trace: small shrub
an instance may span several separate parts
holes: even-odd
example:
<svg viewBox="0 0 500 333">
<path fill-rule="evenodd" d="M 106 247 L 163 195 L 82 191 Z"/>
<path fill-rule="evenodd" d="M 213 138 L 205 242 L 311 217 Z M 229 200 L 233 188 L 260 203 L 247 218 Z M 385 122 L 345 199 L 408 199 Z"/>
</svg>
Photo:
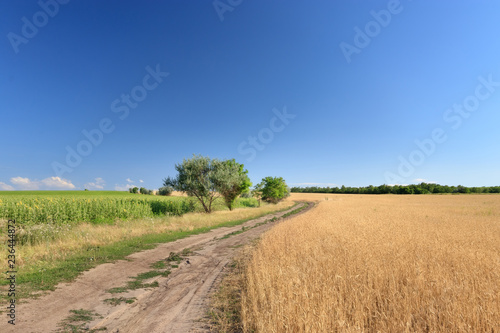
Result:
<svg viewBox="0 0 500 333">
<path fill-rule="evenodd" d="M 149 190 L 143 187 L 141 187 L 139 191 L 141 194 L 150 195 L 152 194 L 152 190 Z"/>
<path fill-rule="evenodd" d="M 169 186 L 165 186 L 158 189 L 158 195 L 169 196 L 173 193 L 173 187 Z"/>
</svg>

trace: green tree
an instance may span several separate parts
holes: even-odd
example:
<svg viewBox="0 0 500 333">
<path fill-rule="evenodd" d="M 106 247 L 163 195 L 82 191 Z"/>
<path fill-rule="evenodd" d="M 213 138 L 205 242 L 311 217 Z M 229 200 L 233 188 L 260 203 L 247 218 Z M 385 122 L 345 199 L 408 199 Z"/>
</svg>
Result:
<svg viewBox="0 0 500 333">
<path fill-rule="evenodd" d="M 169 178 L 164 179 L 164 187 L 171 187 L 176 190 L 183 192 L 198 199 L 207 213 L 212 212 L 212 206 L 216 199 L 222 196 L 229 209 L 232 210 L 235 199 L 241 194 L 248 191 L 251 183 L 247 175 L 248 171 L 244 169 L 243 164 L 237 163 L 234 159 L 221 161 L 217 159 L 211 159 L 208 157 L 193 155 L 192 159 L 184 159 L 181 164 L 176 164 L 175 168 L 179 174 L 174 178 Z"/>
<path fill-rule="evenodd" d="M 151 194 L 151 191 L 143 187 L 142 186 L 139 190 L 140 193 L 143 194 Z"/>
<path fill-rule="evenodd" d="M 282 200 L 290 195 L 290 190 L 285 181 L 282 177 L 266 177 L 261 181 L 263 182 L 262 187 L 262 200 L 275 204 Z"/>
<path fill-rule="evenodd" d="M 464 187 L 466 186 L 458 185 L 456 191 L 456 192 L 461 193 L 471 193 L 470 188 Z"/>
<path fill-rule="evenodd" d="M 186 193 L 187 195 L 196 197 L 202 205 L 206 213 L 212 213 L 212 205 L 219 196 L 216 186 L 215 177 L 216 166 L 220 163 L 218 160 L 213 160 L 208 157 L 193 155 L 192 159 L 184 159 L 182 163 L 175 165 L 175 168 L 178 173 L 175 178 L 167 177 L 164 181 L 163 186 L 170 186 L 179 191 Z"/>
<path fill-rule="evenodd" d="M 215 162 L 215 169 L 213 177 L 216 190 L 224 199 L 226 205 L 231 211 L 237 197 L 243 193 L 247 193 L 251 184 L 250 180 L 247 175 L 248 171 L 244 169 L 244 165 L 238 163 L 233 159 L 229 160 Z"/>
<path fill-rule="evenodd" d="M 170 196 L 174 190 L 172 186 L 164 186 L 158 189 L 158 195 L 166 196 Z"/>
</svg>

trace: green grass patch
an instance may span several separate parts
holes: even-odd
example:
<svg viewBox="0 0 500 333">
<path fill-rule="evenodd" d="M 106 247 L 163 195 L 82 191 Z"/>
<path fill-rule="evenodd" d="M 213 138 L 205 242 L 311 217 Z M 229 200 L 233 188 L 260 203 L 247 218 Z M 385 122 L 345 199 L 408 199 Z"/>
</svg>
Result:
<svg viewBox="0 0 500 333">
<path fill-rule="evenodd" d="M 157 270 L 154 270 L 138 274 L 137 276 L 132 278 L 132 281 L 129 281 L 125 287 L 118 287 L 110 289 L 107 292 L 114 294 L 115 293 L 121 293 L 125 292 L 129 290 L 133 290 L 147 288 L 152 288 L 160 286 L 157 281 L 150 283 L 144 283 L 144 279 L 145 280 L 151 279 L 158 276 L 167 277 L 171 273 L 170 270 L 165 270 L 161 271 Z"/>
<path fill-rule="evenodd" d="M 191 254 L 192 252 L 193 251 L 189 248 L 186 248 L 181 251 L 182 252 L 177 253 L 173 252 L 170 252 L 169 256 L 164 260 L 167 262 L 177 262 L 178 264 L 187 256 Z"/>
<path fill-rule="evenodd" d="M 292 215 L 296 214 L 305 209 L 309 207 L 308 203 L 306 202 L 305 201 L 303 206 L 293 210 L 283 215 L 282 218 L 285 218 Z"/>
<path fill-rule="evenodd" d="M 168 262 L 174 262 L 180 263 L 180 262 L 182 259 L 181 255 L 178 253 L 171 252 L 169 256 L 165 260 Z"/>
<path fill-rule="evenodd" d="M 151 265 L 151 268 L 160 269 L 166 268 L 167 266 L 166 262 L 162 260 L 156 262 Z"/>
<path fill-rule="evenodd" d="M 168 271 L 164 272 L 160 271 L 154 271 L 151 271 L 139 274 L 135 279 L 141 281 L 141 280 L 145 280 L 158 276 L 168 276 L 169 272 Z"/>
<path fill-rule="evenodd" d="M 128 297 L 121 297 L 117 298 L 113 298 L 105 299 L 104 302 L 111 305 L 116 306 L 121 304 L 122 303 L 130 304 L 135 302 L 136 298 L 134 297 L 126 298 Z"/>
<path fill-rule="evenodd" d="M 280 218 L 273 217 L 272 219 L 268 219 L 263 222 L 257 223 L 254 225 L 250 227 L 247 227 L 243 226 L 241 230 L 236 231 L 225 235 L 219 239 L 225 239 L 235 235 L 237 235 L 249 230 L 260 226 L 268 223 L 269 222 L 273 222 L 279 219 Z"/>
<path fill-rule="evenodd" d="M 158 282 L 156 281 L 152 283 L 144 283 L 138 280 L 132 280 L 134 281 L 129 281 L 126 286 L 122 287 L 117 287 L 107 290 L 107 292 L 112 294 L 128 292 L 130 290 L 145 289 L 150 288 L 154 288 L 159 286 Z"/>
<path fill-rule="evenodd" d="M 78 310 L 70 310 L 71 315 L 64 319 L 58 326 L 59 328 L 56 332 L 69 332 L 73 333 L 86 332 L 92 332 L 105 331 L 106 327 L 95 330 L 96 329 L 89 330 L 85 325 L 97 318 L 104 318 L 97 313 L 88 310 L 80 309 Z"/>
<path fill-rule="evenodd" d="M 152 288 L 160 286 L 157 281 L 150 283 L 144 283 L 144 281 L 159 276 L 163 277 L 167 277 L 172 271 L 165 269 L 164 270 L 154 270 L 138 274 L 136 277 L 132 277 L 132 280 L 128 282 L 126 286 L 122 287 L 118 287 L 107 290 L 107 292 L 114 294 L 115 293 L 121 293 L 125 292 L 129 290 L 133 290 L 145 288 Z M 156 262 L 153 266 L 159 266 L 158 263 L 160 262 Z M 165 268 L 168 266 L 164 265 Z"/>
<path fill-rule="evenodd" d="M 252 229 L 251 227 L 247 227 L 243 226 L 242 229 L 231 233 L 227 234 L 220 238 L 221 239 L 226 239 L 234 235 L 240 234 L 248 230 Z"/>
<path fill-rule="evenodd" d="M 247 227 L 243 226 L 242 229 L 228 234 L 227 234 L 219 239 L 225 239 L 235 235 L 237 235 L 249 230 L 260 226 L 266 224 L 270 222 L 274 222 L 280 219 L 297 213 L 306 207 L 307 207 L 307 203 L 306 205 L 301 207 L 286 214 L 285 214 L 281 217 L 274 217 L 270 219 L 268 219 L 263 222 L 257 223 L 251 227 Z"/>
</svg>

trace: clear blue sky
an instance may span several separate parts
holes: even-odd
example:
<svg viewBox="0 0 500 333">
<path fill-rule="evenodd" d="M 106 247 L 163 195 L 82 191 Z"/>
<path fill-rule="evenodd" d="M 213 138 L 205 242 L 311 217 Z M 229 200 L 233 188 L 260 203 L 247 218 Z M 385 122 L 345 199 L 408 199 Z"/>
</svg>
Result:
<svg viewBox="0 0 500 333">
<path fill-rule="evenodd" d="M 0 6 L 0 110 L 1 114 L 0 189 L 125 189 L 132 185 L 159 188 L 164 177 L 175 174 L 174 165 L 195 153 L 220 159 L 233 158 L 245 165 L 254 184 L 266 176 L 283 176 L 290 186 L 303 184 L 360 186 L 427 181 L 451 185 L 479 186 L 500 184 L 500 44 L 499 3 L 490 1 L 252 1 L 112 1 L 42 0 L 43 7 L 36 1 L 1 1 Z M 83 134 L 85 130 L 92 134 L 92 141 Z"/>
</svg>

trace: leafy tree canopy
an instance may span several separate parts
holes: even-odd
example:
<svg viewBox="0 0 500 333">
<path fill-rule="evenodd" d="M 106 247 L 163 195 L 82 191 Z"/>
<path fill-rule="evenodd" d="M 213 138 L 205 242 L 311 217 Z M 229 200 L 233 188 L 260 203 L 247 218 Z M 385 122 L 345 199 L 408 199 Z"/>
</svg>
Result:
<svg viewBox="0 0 500 333">
<path fill-rule="evenodd" d="M 262 200 L 272 203 L 277 203 L 290 195 L 290 190 L 286 184 L 285 180 L 281 177 L 266 177 L 261 181 L 263 182 L 256 187 L 261 188 L 261 194 Z"/>
<path fill-rule="evenodd" d="M 212 212 L 212 206 L 215 200 L 222 196 L 227 206 L 231 210 L 236 199 L 239 195 L 248 190 L 251 184 L 243 164 L 237 163 L 234 159 L 221 161 L 217 159 L 213 159 L 199 155 L 194 155 L 189 159 L 184 159 L 182 163 L 174 165 L 178 173 L 175 178 L 167 177 L 164 181 L 163 185 L 185 193 L 198 199 L 207 213 Z"/>
</svg>

